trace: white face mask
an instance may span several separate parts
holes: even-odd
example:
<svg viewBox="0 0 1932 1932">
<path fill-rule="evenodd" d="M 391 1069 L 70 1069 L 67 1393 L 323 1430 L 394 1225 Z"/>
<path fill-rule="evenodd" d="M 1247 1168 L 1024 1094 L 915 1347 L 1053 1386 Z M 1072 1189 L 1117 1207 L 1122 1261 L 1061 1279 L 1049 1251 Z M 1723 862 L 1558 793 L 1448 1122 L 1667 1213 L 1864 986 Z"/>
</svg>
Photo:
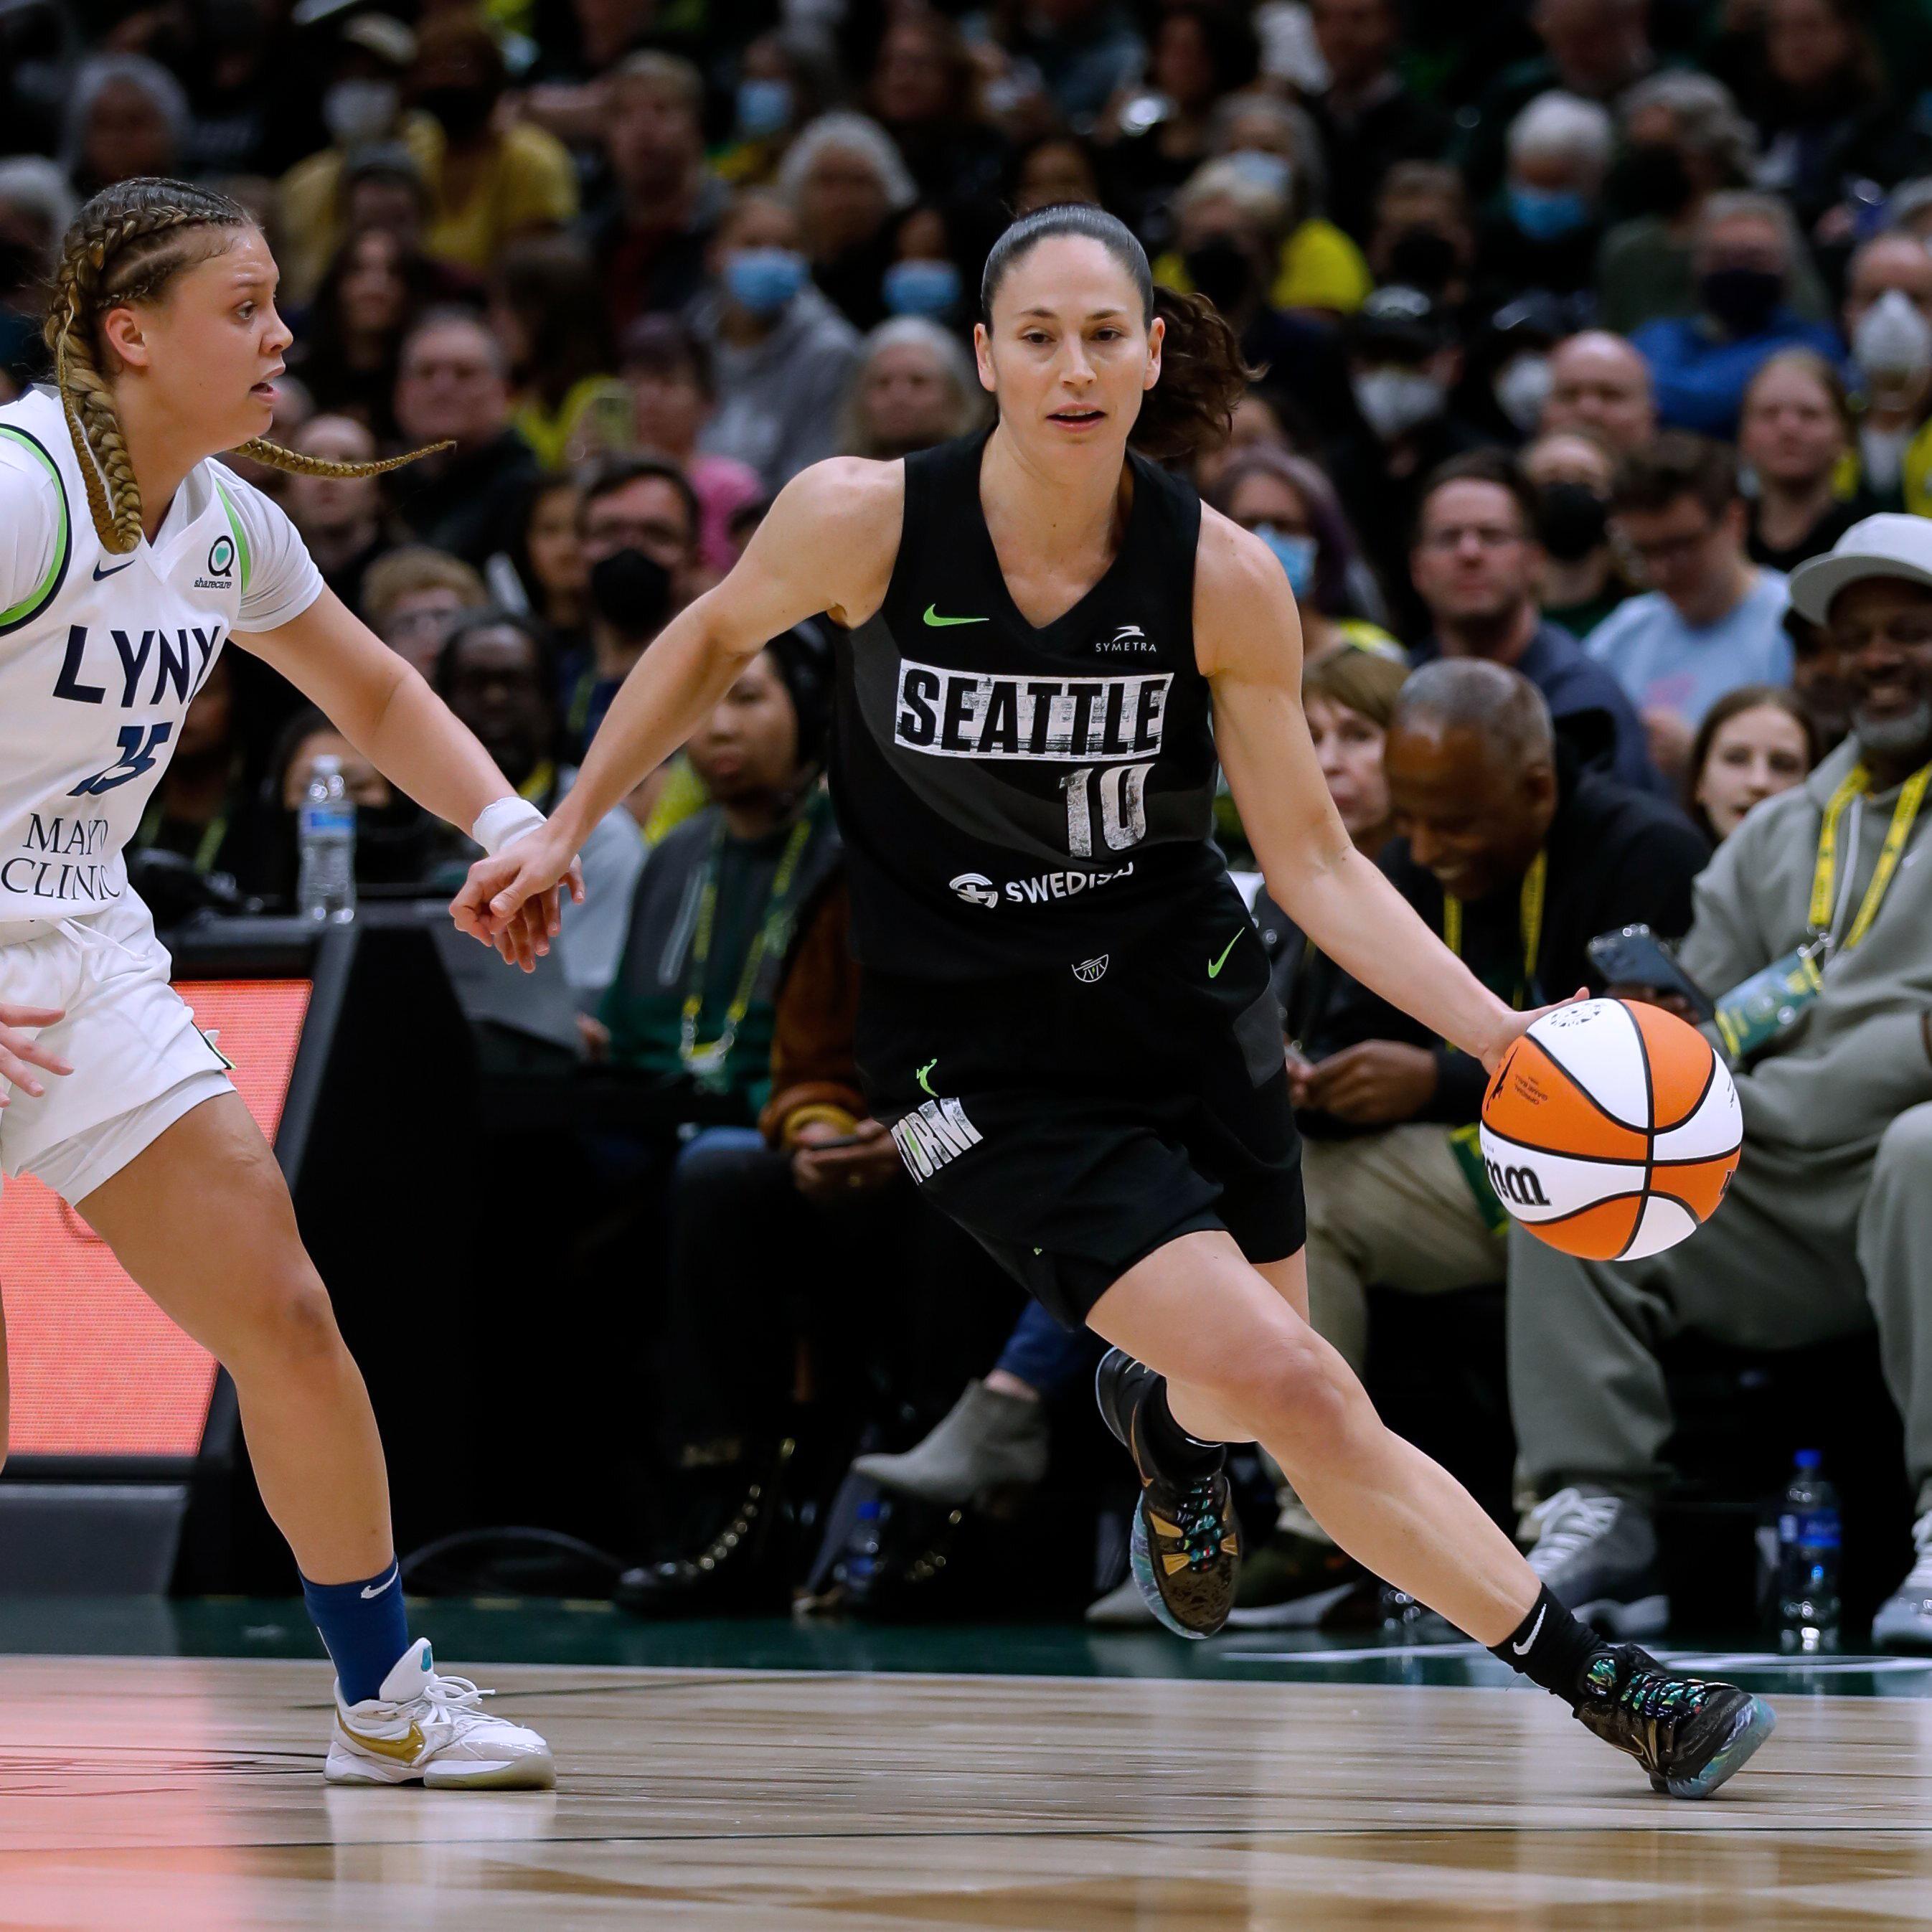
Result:
<svg viewBox="0 0 1932 1932">
<path fill-rule="evenodd" d="M 400 103 L 400 91 L 394 82 L 376 80 L 351 79 L 337 82 L 326 90 L 321 104 L 322 116 L 334 142 L 343 148 L 382 139 L 393 127 Z"/>
<path fill-rule="evenodd" d="M 1527 436 L 1534 430 L 1553 384 L 1546 357 L 1539 353 L 1525 353 L 1516 356 L 1504 367 L 1495 378 L 1492 390 L 1499 407 L 1518 432 Z"/>
<path fill-rule="evenodd" d="M 1932 326 L 1903 290 L 1889 290 L 1881 295 L 1862 316 L 1852 334 L 1853 357 L 1861 372 L 1870 380 L 1885 387 L 1901 387 L 1932 373 Z"/>
<path fill-rule="evenodd" d="M 1391 442 L 1440 415 L 1446 405 L 1446 392 L 1438 380 L 1420 370 L 1385 365 L 1353 376 L 1351 384 L 1358 406 L 1369 427 L 1382 442 Z"/>
</svg>

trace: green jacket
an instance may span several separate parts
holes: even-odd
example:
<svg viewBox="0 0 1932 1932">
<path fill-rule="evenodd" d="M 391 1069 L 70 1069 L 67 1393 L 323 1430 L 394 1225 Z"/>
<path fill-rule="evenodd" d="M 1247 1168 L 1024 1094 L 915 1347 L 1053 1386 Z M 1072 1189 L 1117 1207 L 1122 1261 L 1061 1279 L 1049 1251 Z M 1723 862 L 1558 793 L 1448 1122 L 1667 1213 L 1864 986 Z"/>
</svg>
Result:
<svg viewBox="0 0 1932 1932">
<path fill-rule="evenodd" d="M 1921 812 L 1875 922 L 1859 946 L 1831 958 L 1818 997 L 1788 1034 L 1774 1042 L 1737 1080 L 1748 1142 L 1816 1163 L 1865 1160 L 1898 1113 L 1932 1098 L 1932 1062 L 1925 1027 L 1932 1007 L 1932 803 Z M 1817 844 L 1826 806 L 1858 757 L 1850 742 L 1831 754 L 1803 786 L 1762 802 L 1724 845 L 1695 886 L 1694 923 L 1681 952 L 1684 968 L 1714 998 L 1805 942 Z M 1867 798 L 1859 820 L 1848 907 L 1836 929 L 1846 930 L 1870 879 L 1892 818 L 1897 791 Z"/>
</svg>

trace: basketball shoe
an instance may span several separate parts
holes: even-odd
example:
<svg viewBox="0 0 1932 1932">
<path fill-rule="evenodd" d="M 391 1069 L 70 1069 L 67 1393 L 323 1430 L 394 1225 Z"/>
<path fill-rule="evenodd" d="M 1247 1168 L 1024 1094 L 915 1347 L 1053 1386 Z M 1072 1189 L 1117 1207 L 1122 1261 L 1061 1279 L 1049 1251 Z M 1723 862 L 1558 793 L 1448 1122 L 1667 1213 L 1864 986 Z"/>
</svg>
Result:
<svg viewBox="0 0 1932 1932">
<path fill-rule="evenodd" d="M 429 1640 L 419 1638 L 393 1666 L 375 1697 L 346 1706 L 336 1686 L 334 1724 L 324 1777 L 333 1784 L 389 1785 L 418 1783 L 430 1789 L 548 1790 L 556 1784 L 552 1754 L 543 1738 L 530 1729 L 484 1713 L 481 1700 L 490 1695 L 467 1680 L 435 1672 Z"/>
<path fill-rule="evenodd" d="M 1208 1468 L 1175 1477 L 1158 1467 L 1141 1427 L 1143 1404 L 1161 1380 L 1155 1372 L 1119 1348 L 1104 1356 L 1096 1371 L 1096 1400 L 1106 1425 L 1132 1456 L 1142 1484 L 1131 1536 L 1131 1571 L 1150 1610 L 1168 1629 L 1184 1637 L 1204 1639 L 1223 1628 L 1233 1604 L 1242 1551 L 1241 1533 L 1225 1468 L 1225 1450 Z"/>
<path fill-rule="evenodd" d="M 1777 1720 L 1769 1705 L 1736 1686 L 1703 1680 L 1668 1669 L 1636 1645 L 1621 1645 L 1600 1648 L 1585 1666 L 1576 1716 L 1590 1731 L 1631 1756 L 1648 1773 L 1653 1790 L 1683 1799 L 1707 1797 L 1739 1769 L 1772 1734 Z"/>
</svg>

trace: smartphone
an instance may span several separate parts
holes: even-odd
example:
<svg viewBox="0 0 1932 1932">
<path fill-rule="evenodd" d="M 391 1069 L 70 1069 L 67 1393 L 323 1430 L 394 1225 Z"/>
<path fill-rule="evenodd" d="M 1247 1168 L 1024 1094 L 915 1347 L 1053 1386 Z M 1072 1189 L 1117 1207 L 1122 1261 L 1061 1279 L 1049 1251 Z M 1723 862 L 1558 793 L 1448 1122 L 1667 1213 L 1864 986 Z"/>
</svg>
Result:
<svg viewBox="0 0 1932 1932">
<path fill-rule="evenodd" d="M 853 1134 L 832 1138 L 800 1144 L 795 1150 L 816 1154 L 872 1144 L 869 1137 Z"/>
<path fill-rule="evenodd" d="M 1682 996 L 1702 1019 L 1708 1022 L 1715 1017 L 1712 1001 L 1678 964 L 1647 924 L 1636 924 L 1598 935 L 1587 944 L 1588 956 L 1607 986 L 1626 986 L 1648 991 L 1674 992 Z"/>
</svg>

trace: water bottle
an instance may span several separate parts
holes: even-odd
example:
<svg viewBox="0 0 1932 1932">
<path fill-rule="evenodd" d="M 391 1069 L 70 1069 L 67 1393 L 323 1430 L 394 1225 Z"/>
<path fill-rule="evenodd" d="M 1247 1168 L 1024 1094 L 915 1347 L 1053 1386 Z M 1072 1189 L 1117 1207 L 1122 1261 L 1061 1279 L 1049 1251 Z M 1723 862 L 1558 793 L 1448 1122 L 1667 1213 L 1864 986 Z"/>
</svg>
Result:
<svg viewBox="0 0 1932 1932">
<path fill-rule="evenodd" d="M 345 922 L 354 918 L 356 903 L 355 853 L 356 830 L 356 807 L 348 795 L 338 758 L 326 754 L 315 758 L 308 786 L 299 810 L 298 828 L 299 862 L 297 901 L 302 916 L 317 922 Z"/>
<path fill-rule="evenodd" d="M 1786 1654 L 1835 1652 L 1839 1647 L 1840 1522 L 1836 1489 L 1821 1474 L 1822 1455 L 1816 1450 L 1802 1450 L 1796 1456 L 1796 1471 L 1783 1498 L 1778 1524 L 1779 1561 L 1777 1592 L 1780 1650 Z"/>
</svg>

